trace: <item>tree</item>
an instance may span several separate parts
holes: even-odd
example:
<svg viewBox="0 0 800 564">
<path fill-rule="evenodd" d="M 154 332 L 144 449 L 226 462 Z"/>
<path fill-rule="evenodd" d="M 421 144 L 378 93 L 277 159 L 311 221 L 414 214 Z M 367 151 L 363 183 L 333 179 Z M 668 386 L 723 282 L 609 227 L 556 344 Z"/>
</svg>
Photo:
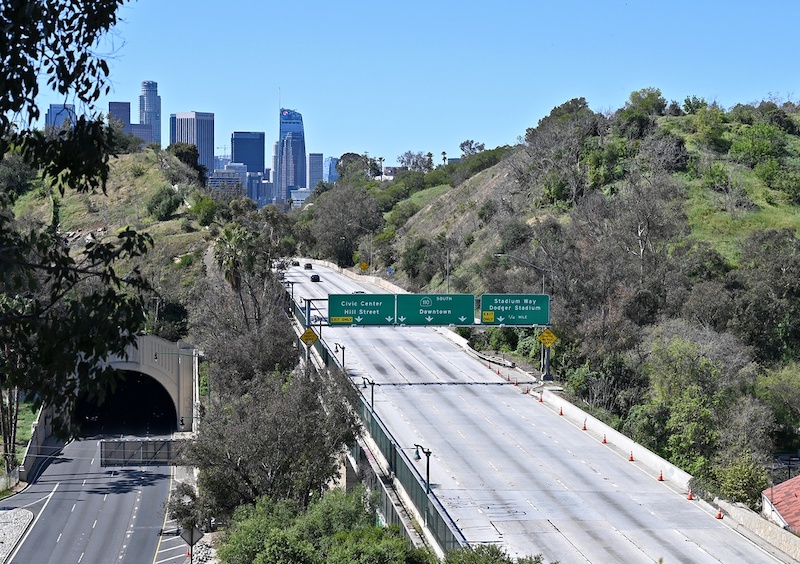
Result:
<svg viewBox="0 0 800 564">
<path fill-rule="evenodd" d="M 352 386 L 341 373 L 317 373 L 310 367 L 305 374 L 299 371 L 284 378 L 280 374 L 266 375 L 252 379 L 236 390 L 222 390 L 219 396 L 213 396 L 206 416 L 202 420 L 197 439 L 187 447 L 186 461 L 200 469 L 199 487 L 202 496 L 206 497 L 208 506 L 217 516 L 230 516 L 239 505 L 253 504 L 263 495 L 274 501 L 289 500 L 302 509 L 323 494 L 338 475 L 340 458 L 343 449 L 352 445 L 357 429 L 356 416 L 352 408 Z M 325 396 L 319 394 L 319 389 L 325 389 Z"/>
<path fill-rule="evenodd" d="M 340 181 L 335 188 L 320 196 L 315 205 L 313 222 L 311 230 L 317 242 L 317 249 L 324 256 L 334 259 L 339 266 L 348 267 L 353 265 L 353 256 L 358 247 L 358 241 L 366 237 L 373 237 L 383 224 L 383 219 L 374 196 L 364 190 Z"/>
<path fill-rule="evenodd" d="M 461 143 L 459 147 L 462 153 L 462 159 L 479 153 L 485 151 L 485 145 L 482 143 L 477 143 L 472 140 L 466 140 Z"/>
<path fill-rule="evenodd" d="M 206 184 L 207 175 L 208 171 L 204 165 L 199 164 L 199 151 L 196 145 L 182 142 L 177 142 L 169 145 L 166 149 L 167 152 L 173 155 L 186 165 L 196 171 L 199 175 L 198 184 L 202 186 Z"/>
<path fill-rule="evenodd" d="M 144 254 L 152 239 L 126 228 L 112 241 L 94 241 L 73 255 L 58 234 L 58 209 L 55 197 L 51 198 L 53 214 L 49 225 L 31 224 L 24 226 L 10 212 L 15 195 L 4 189 L 0 191 L 0 347 L 0 378 L 6 391 L 17 386 L 38 402 L 56 407 L 55 425 L 63 432 L 78 400 L 102 401 L 118 376 L 105 362 L 109 355 L 122 355 L 144 322 L 142 292 L 148 287 L 138 271 L 120 266 L 120 262 Z M 63 194 L 67 189 L 83 193 L 104 191 L 109 172 L 109 158 L 114 146 L 114 132 L 93 109 L 100 95 L 108 92 L 106 62 L 94 53 L 98 40 L 115 24 L 121 0 L 99 0 L 90 6 L 75 0 L 21 0 L 3 8 L 5 38 L 1 44 L 3 94 L 0 98 L 0 154 L 5 155 L 12 146 L 29 168 L 40 171 L 44 183 Z M 18 117 L 21 123 L 32 123 L 41 115 L 38 103 L 39 85 L 46 83 L 65 97 L 72 96 L 87 108 L 87 114 L 77 118 L 73 126 L 45 132 L 11 122 Z"/>
<path fill-rule="evenodd" d="M 152 196 L 148 201 L 146 205 L 149 214 L 159 221 L 163 221 L 171 218 L 173 213 L 177 210 L 183 201 L 179 194 L 171 187 L 167 186 L 162 186 Z"/>
<path fill-rule="evenodd" d="M 228 536 L 218 552 L 224 561 L 234 564 L 254 562 L 268 564 L 281 563 L 294 564 L 326 562 L 348 564 L 354 562 L 365 564 L 433 564 L 438 561 L 428 550 L 413 547 L 408 539 L 401 534 L 396 526 L 383 527 L 375 526 L 375 511 L 374 498 L 367 495 L 363 487 L 359 486 L 350 491 L 332 490 L 311 504 L 304 513 L 285 503 L 275 503 L 266 498 L 260 499 L 255 507 L 242 508 L 235 514 Z"/>
<path fill-rule="evenodd" d="M 415 152 L 407 151 L 396 158 L 400 166 L 406 167 L 411 171 L 417 171 L 426 172 L 432 168 L 429 164 L 429 157 L 421 152 Z M 430 156 L 432 161 L 432 154 L 429 153 Z"/>
<path fill-rule="evenodd" d="M 602 120 L 589 109 L 581 99 L 571 101 L 553 109 L 549 115 L 541 120 L 536 128 L 530 128 L 526 131 L 524 149 L 525 162 L 518 167 L 517 176 L 520 183 L 531 191 L 537 189 L 541 191 L 543 200 L 550 203 L 564 201 L 574 204 L 583 196 L 587 181 L 587 165 L 584 159 L 584 150 L 587 139 L 596 134 Z"/>
</svg>

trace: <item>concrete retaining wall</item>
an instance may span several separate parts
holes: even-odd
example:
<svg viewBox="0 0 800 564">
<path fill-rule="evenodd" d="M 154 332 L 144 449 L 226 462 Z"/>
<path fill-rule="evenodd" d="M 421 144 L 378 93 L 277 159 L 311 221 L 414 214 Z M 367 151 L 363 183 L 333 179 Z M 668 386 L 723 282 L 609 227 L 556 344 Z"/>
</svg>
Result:
<svg viewBox="0 0 800 564">
<path fill-rule="evenodd" d="M 738 531 L 747 536 L 753 535 L 767 542 L 796 561 L 800 563 L 800 539 L 792 533 L 769 521 L 758 514 L 744 507 L 721 500 L 715 498 L 714 503 L 722 510 L 726 518 L 730 518 L 736 522 Z"/>
</svg>

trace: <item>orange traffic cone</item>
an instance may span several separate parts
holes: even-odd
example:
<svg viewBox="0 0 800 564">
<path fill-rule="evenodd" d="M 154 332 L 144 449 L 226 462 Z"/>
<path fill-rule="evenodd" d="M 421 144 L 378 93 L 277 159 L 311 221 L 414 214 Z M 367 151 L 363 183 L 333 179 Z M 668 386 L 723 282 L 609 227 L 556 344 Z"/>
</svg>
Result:
<svg viewBox="0 0 800 564">
<path fill-rule="evenodd" d="M 529 393 L 529 389 L 527 386 L 524 390 L 524 394 L 528 394 Z"/>
<path fill-rule="evenodd" d="M 607 443 L 606 437 L 605 433 L 603 437 L 602 443 L 605 444 Z"/>
<path fill-rule="evenodd" d="M 560 408 L 559 415 L 562 416 L 563 416 L 563 408 Z"/>
<path fill-rule="evenodd" d="M 586 418 L 583 423 L 582 430 L 586 431 L 587 430 L 586 423 Z"/>
<path fill-rule="evenodd" d="M 694 500 L 693 495 L 691 487 L 690 486 L 687 498 L 689 500 Z"/>
<path fill-rule="evenodd" d="M 717 511 L 716 518 L 719 519 L 723 519 L 723 516 L 721 512 L 721 508 L 718 508 L 718 513 Z"/>
<path fill-rule="evenodd" d="M 487 365 L 490 370 L 492 369 L 490 362 L 488 365 Z"/>
<path fill-rule="evenodd" d="M 664 481 L 663 477 L 663 473 L 661 470 L 658 478 L 658 481 Z"/>
<path fill-rule="evenodd" d="M 514 386 L 518 386 L 518 381 L 516 377 L 514 381 Z"/>
<path fill-rule="evenodd" d="M 633 462 L 634 460 L 633 452 L 631 450 L 631 453 L 629 457 L 629 461 Z"/>
<path fill-rule="evenodd" d="M 543 392 L 540 392 L 539 401 L 539 402 L 543 402 Z"/>
<path fill-rule="evenodd" d="M 501 374 L 501 372 L 499 368 L 496 370 L 496 374 L 499 375 Z"/>
</svg>

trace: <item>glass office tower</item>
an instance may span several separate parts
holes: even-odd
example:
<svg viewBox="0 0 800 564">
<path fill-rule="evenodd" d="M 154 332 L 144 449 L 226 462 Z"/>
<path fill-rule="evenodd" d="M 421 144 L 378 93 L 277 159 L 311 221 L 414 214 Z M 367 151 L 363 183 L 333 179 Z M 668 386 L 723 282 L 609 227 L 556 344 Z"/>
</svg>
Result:
<svg viewBox="0 0 800 564">
<path fill-rule="evenodd" d="M 280 113 L 280 131 L 275 161 L 275 179 L 274 183 L 276 198 L 282 201 L 288 201 L 290 194 L 290 190 L 305 187 L 306 181 L 306 153 L 302 115 L 297 111 L 281 108 Z"/>
<path fill-rule="evenodd" d="M 265 168 L 265 132 L 233 132 L 231 139 L 231 156 L 232 162 L 241 163 L 247 166 L 247 172 L 264 174 Z"/>
<path fill-rule="evenodd" d="M 144 141 L 149 142 L 153 142 L 161 145 L 161 99 L 157 92 L 157 82 L 153 81 L 143 81 L 141 88 L 141 94 L 139 98 L 139 123 L 143 125 L 150 125 L 151 133 L 151 138 Z"/>
</svg>

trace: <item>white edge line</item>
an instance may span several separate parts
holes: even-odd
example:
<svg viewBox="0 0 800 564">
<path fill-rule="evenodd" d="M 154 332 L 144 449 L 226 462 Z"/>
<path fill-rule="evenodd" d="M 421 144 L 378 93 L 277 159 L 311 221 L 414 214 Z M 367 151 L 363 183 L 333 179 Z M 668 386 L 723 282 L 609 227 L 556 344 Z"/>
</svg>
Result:
<svg viewBox="0 0 800 564">
<path fill-rule="evenodd" d="M 50 494 L 47 496 L 47 500 L 44 504 L 42 508 L 28 528 L 21 540 L 17 544 L 14 550 L 8 558 L 8 562 L 12 562 L 17 553 L 24 543 L 35 526 L 41 516 L 44 512 L 47 506 L 51 500 L 56 490 L 60 484 L 60 481 L 54 487 Z"/>
</svg>

